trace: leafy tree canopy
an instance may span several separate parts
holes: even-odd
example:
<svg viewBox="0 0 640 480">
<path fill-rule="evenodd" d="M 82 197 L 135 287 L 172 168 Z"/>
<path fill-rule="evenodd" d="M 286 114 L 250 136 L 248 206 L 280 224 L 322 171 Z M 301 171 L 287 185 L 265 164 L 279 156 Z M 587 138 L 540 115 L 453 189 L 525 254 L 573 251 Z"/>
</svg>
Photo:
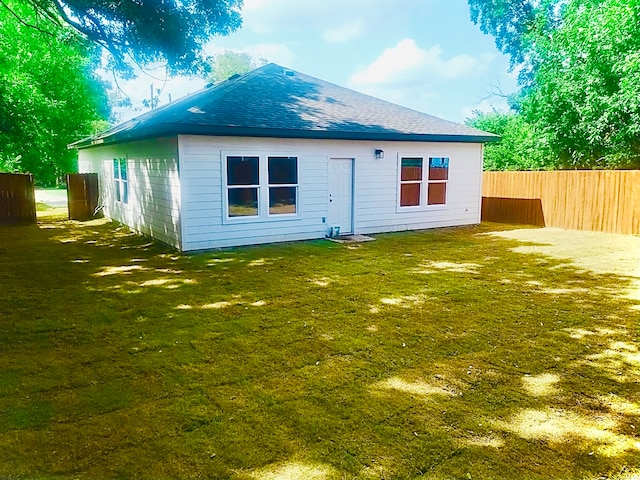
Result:
<svg viewBox="0 0 640 480">
<path fill-rule="evenodd" d="M 92 133 L 99 123 L 109 116 L 108 103 L 104 85 L 93 73 L 98 53 L 96 47 L 80 37 L 70 28 L 59 28 L 46 21 L 27 3 L 21 0 L 12 0 L 7 3 L 11 10 L 0 8 L 0 170 L 27 172 L 33 173 L 38 184 L 53 185 L 61 174 L 74 171 L 76 153 L 67 149 L 67 144 Z"/>
<path fill-rule="evenodd" d="M 213 35 L 226 35 L 241 26 L 240 9 L 243 0 L 29 0 L 25 0 L 39 15 L 59 27 L 65 22 L 91 41 L 106 49 L 111 54 L 112 66 L 121 72 L 131 73 L 133 64 L 142 65 L 159 62 L 166 62 L 169 74 L 192 74 L 201 73 L 206 64 L 203 52 L 204 45 Z M 19 19 L 26 21 L 23 10 L 13 9 L 8 0 L 0 0 L 0 8 L 3 6 Z"/>
<path fill-rule="evenodd" d="M 235 74 L 243 74 L 261 66 L 266 65 L 267 60 L 263 58 L 257 58 L 245 52 L 236 52 L 227 50 L 222 53 L 216 55 L 211 62 L 211 70 L 207 80 L 213 83 L 218 83 L 223 81 Z"/>
<path fill-rule="evenodd" d="M 554 158 L 553 165 L 562 168 L 623 168 L 640 166 L 640 4 L 640 0 L 469 0 L 472 18 L 484 32 L 493 35 L 499 48 L 511 56 L 512 66 L 521 68 L 520 81 L 523 88 L 517 110 L 522 113 L 524 121 L 545 139 Z"/>
<path fill-rule="evenodd" d="M 569 3 L 564 10 L 563 25 L 552 36 L 540 40 L 535 52 L 536 67 L 532 85 L 522 104 L 522 110 L 528 120 L 535 123 L 544 130 L 562 167 L 582 166 L 603 168 L 640 166 L 640 0 L 585 1 Z"/>
<path fill-rule="evenodd" d="M 545 139 L 537 130 L 535 126 L 527 122 L 522 115 L 514 113 L 493 112 L 485 113 L 477 111 L 465 122 L 469 126 L 499 135 L 502 139 L 497 142 L 492 142 L 485 145 L 484 156 L 484 170 L 538 170 L 553 168 L 551 161 L 553 157 L 548 144 Z"/>
</svg>

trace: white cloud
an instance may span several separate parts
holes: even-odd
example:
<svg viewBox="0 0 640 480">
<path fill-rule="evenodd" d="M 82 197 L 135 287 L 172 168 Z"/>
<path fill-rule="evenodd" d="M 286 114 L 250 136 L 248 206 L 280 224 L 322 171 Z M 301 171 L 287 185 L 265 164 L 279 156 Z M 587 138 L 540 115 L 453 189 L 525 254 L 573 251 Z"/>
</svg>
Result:
<svg viewBox="0 0 640 480">
<path fill-rule="evenodd" d="M 384 50 L 381 55 L 368 66 L 358 71 L 351 76 L 350 83 L 355 86 L 380 85 L 423 82 L 436 78 L 451 80 L 464 77 L 483 67 L 482 63 L 491 60 L 487 57 L 479 59 L 466 54 L 457 55 L 449 59 L 443 59 L 443 51 L 439 44 L 426 49 L 420 48 L 413 39 L 403 39 L 395 46 Z"/>
<path fill-rule="evenodd" d="M 343 43 L 360 36 L 364 30 L 364 24 L 362 18 L 357 18 L 357 19 L 336 29 L 326 30 L 322 35 L 323 39 L 329 43 Z"/>
<path fill-rule="evenodd" d="M 348 83 L 350 87 L 376 97 L 436 115 L 445 116 L 447 106 L 441 100 L 443 96 L 452 95 L 461 98 L 475 95 L 468 89 L 473 82 L 487 73 L 495 59 L 492 54 L 482 54 L 475 56 L 467 54 L 458 54 L 447 58 L 442 47 L 436 44 L 426 48 L 420 46 L 414 39 L 406 38 L 391 47 L 387 48 L 369 64 L 357 69 L 350 77 Z M 446 117 L 459 122 L 459 111 L 446 113 Z M 465 114 L 473 109 L 465 109 Z"/>
</svg>

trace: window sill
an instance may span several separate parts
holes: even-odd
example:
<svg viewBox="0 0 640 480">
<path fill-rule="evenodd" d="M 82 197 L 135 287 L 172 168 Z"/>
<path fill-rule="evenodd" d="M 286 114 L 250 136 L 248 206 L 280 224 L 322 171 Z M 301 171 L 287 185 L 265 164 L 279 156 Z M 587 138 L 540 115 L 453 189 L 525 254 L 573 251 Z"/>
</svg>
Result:
<svg viewBox="0 0 640 480">
<path fill-rule="evenodd" d="M 261 223 L 268 224 L 270 223 L 287 222 L 303 220 L 300 214 L 296 214 L 294 215 L 274 215 L 263 217 L 264 216 L 254 217 L 223 217 L 223 224 L 229 225 L 238 224 L 250 224 Z"/>
<path fill-rule="evenodd" d="M 436 205 L 429 205 L 410 207 L 397 207 L 396 213 L 405 214 L 427 212 L 445 210 L 449 208 L 447 204 L 440 204 Z"/>
</svg>

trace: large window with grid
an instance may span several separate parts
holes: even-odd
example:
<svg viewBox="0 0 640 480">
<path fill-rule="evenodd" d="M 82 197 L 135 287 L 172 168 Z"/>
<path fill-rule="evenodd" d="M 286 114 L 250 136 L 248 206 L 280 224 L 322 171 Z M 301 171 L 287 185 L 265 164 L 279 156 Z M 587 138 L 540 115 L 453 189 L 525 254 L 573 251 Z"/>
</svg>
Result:
<svg viewBox="0 0 640 480">
<path fill-rule="evenodd" d="M 412 209 L 429 206 L 446 205 L 447 201 L 447 189 L 449 178 L 449 157 L 407 157 L 400 157 L 399 164 L 399 205 L 401 209 Z"/>
<path fill-rule="evenodd" d="M 295 217 L 299 212 L 299 171 L 298 156 L 226 155 L 225 160 L 226 218 L 232 221 L 246 221 L 279 218 Z"/>
</svg>

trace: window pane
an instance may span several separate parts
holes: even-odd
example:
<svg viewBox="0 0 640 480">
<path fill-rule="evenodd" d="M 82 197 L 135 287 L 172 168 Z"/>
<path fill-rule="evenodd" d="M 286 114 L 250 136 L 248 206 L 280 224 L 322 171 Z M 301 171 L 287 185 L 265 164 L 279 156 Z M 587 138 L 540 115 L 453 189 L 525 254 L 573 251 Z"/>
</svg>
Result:
<svg viewBox="0 0 640 480">
<path fill-rule="evenodd" d="M 449 158 L 447 157 L 434 157 L 429 159 L 429 180 L 448 180 Z"/>
<path fill-rule="evenodd" d="M 228 201 L 229 217 L 248 216 L 258 216 L 258 188 L 236 188 L 228 190 Z"/>
<path fill-rule="evenodd" d="M 401 184 L 401 191 L 400 206 L 420 206 L 420 201 L 421 183 L 412 183 L 410 184 Z"/>
<path fill-rule="evenodd" d="M 125 159 L 120 159 L 119 164 L 120 162 L 120 178 L 123 180 L 127 180 L 127 160 Z"/>
<path fill-rule="evenodd" d="M 124 203 L 128 203 L 128 182 L 121 182 L 123 192 L 122 193 L 122 202 Z"/>
<path fill-rule="evenodd" d="M 428 205 L 441 205 L 446 203 L 446 183 L 442 182 L 436 183 L 430 183 L 428 187 Z"/>
<path fill-rule="evenodd" d="M 118 179 L 114 180 L 114 186 L 116 201 L 120 202 L 121 200 L 120 183 L 121 183 Z"/>
<path fill-rule="evenodd" d="M 269 214 L 273 215 L 276 214 L 296 214 L 296 195 L 297 187 L 271 187 L 269 190 Z"/>
<path fill-rule="evenodd" d="M 118 159 L 113 159 L 113 164 L 114 178 L 119 180 L 120 176 L 119 163 Z"/>
<path fill-rule="evenodd" d="M 417 181 L 422 180 L 422 176 L 423 158 L 402 158 L 401 163 L 401 181 Z"/>
<path fill-rule="evenodd" d="M 297 157 L 268 157 L 268 166 L 269 184 L 298 184 L 297 163 Z"/>
<path fill-rule="evenodd" d="M 259 181 L 259 169 L 258 171 L 259 157 L 228 156 L 227 159 L 227 185 L 258 185 Z"/>
</svg>

